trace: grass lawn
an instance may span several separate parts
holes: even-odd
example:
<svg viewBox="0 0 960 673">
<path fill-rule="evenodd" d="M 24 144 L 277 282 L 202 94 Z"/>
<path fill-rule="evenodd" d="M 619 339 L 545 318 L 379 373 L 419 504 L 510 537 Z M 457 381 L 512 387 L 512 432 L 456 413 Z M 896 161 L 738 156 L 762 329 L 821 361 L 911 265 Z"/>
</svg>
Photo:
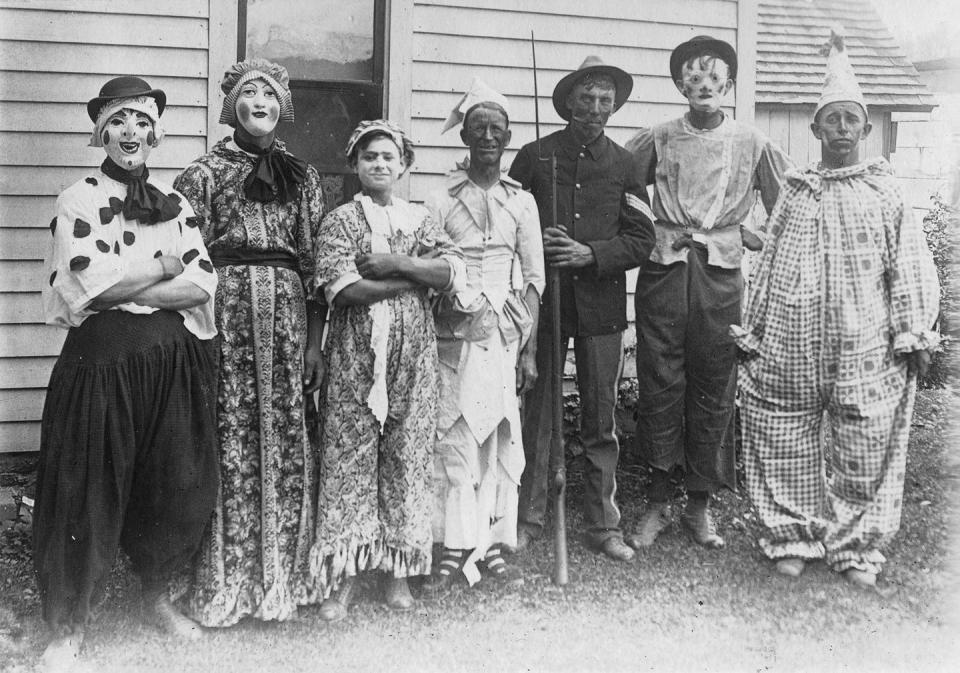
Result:
<svg viewBox="0 0 960 673">
<path fill-rule="evenodd" d="M 363 595 L 346 620 L 330 626 L 320 621 L 314 608 L 303 608 L 298 621 L 276 625 L 246 622 L 234 628 L 210 633 L 203 643 L 185 645 L 161 637 L 137 621 L 138 585 L 121 562 L 112 576 L 106 600 L 86 639 L 83 670 L 111 672 L 158 671 L 236 672 L 311 671 L 932 671 L 958 670 L 958 546 L 950 532 L 959 531 L 960 456 L 955 455 L 956 440 L 945 427 L 959 400 L 947 390 L 921 391 L 913 424 L 901 531 L 888 551 L 883 594 L 855 590 L 821 564 L 813 565 L 796 581 L 776 574 L 754 545 L 755 521 L 743 493 L 723 493 L 718 506 L 718 524 L 728 543 L 724 551 L 708 551 L 695 546 L 675 523 L 653 547 L 629 564 L 614 563 L 585 550 L 579 535 L 581 486 L 578 460 L 571 461 L 568 521 L 570 528 L 570 584 L 562 590 L 551 585 L 551 545 L 546 539 L 515 560 L 524 569 L 525 583 L 517 587 L 483 586 L 458 590 L 440 602 L 420 602 L 414 612 L 395 615 L 380 603 L 375 581 L 365 580 Z M 29 671 L 43 647 L 45 638 L 24 532 L 8 529 L 0 539 L 0 671 Z M 621 468 L 619 498 L 627 528 L 642 510 L 645 470 L 628 463 Z"/>
</svg>

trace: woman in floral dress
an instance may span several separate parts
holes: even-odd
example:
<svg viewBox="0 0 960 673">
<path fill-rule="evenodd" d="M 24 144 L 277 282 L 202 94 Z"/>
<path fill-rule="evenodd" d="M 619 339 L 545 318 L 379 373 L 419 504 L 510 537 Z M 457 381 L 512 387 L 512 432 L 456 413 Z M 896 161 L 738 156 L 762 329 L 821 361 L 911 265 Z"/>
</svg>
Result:
<svg viewBox="0 0 960 673">
<path fill-rule="evenodd" d="M 227 71 L 221 86 L 226 95 L 220 121 L 235 128 L 235 133 L 188 166 L 174 183 L 195 208 L 196 220 L 220 277 L 215 306 L 219 337 L 218 426 L 221 487 L 213 520 L 186 601 L 190 614 L 205 626 L 230 626 L 248 615 L 261 620 L 284 620 L 296 615 L 297 606 L 317 602 L 318 596 L 309 572 L 309 551 L 312 541 L 316 461 L 307 432 L 308 394 L 317 388 L 322 377 L 320 343 L 324 315 L 321 307 L 305 301 L 304 280 L 313 277 L 316 231 L 322 217 L 322 194 L 317 170 L 289 154 L 274 135 L 278 121 L 293 121 L 293 108 L 284 67 L 256 58 L 236 64 Z"/>
<path fill-rule="evenodd" d="M 331 373 L 321 389 L 321 458 L 316 540 L 310 557 L 317 582 L 328 596 L 321 607 L 321 618 L 332 621 L 345 617 L 358 572 L 380 569 L 385 575 L 386 603 L 398 611 L 414 606 L 406 578 L 429 573 L 431 564 L 432 476 L 437 406 L 438 373 L 435 329 L 430 309 L 429 290 L 456 292 L 466 273 L 460 252 L 424 208 L 393 196 L 393 186 L 414 159 L 411 145 L 399 128 L 383 119 L 358 125 L 345 151 L 361 182 L 362 193 L 324 218 L 319 235 L 316 282 L 332 308 L 327 340 L 327 367 Z"/>
</svg>

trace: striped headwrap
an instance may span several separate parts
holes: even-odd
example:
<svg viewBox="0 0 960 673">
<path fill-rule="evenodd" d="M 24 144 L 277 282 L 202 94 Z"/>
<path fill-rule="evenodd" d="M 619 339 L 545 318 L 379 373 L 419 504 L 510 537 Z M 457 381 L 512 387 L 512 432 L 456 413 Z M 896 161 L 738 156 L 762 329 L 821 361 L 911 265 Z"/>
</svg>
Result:
<svg viewBox="0 0 960 673">
<path fill-rule="evenodd" d="M 240 91 L 244 84 L 255 79 L 262 79 L 272 87 L 277 96 L 280 106 L 279 122 L 294 122 L 294 110 L 289 85 L 289 76 L 285 67 L 261 58 L 253 58 L 236 63 L 227 70 L 221 83 L 221 89 L 226 95 L 218 122 L 237 128 L 236 105 Z"/>
<path fill-rule="evenodd" d="M 406 137 L 403 131 L 400 127 L 389 121 L 384 119 L 371 120 L 361 121 L 351 135 L 348 141 L 345 151 L 345 155 L 349 159 L 361 138 L 372 133 L 377 132 L 383 133 L 390 137 L 399 149 L 401 154 L 405 156 L 405 143 Z"/>
</svg>

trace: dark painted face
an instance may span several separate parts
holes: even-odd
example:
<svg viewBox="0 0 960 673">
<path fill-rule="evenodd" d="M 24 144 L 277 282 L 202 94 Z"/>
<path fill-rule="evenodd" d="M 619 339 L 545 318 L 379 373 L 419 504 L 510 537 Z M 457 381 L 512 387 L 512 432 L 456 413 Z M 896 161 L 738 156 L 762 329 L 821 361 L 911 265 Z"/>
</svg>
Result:
<svg viewBox="0 0 960 673">
<path fill-rule="evenodd" d="M 581 139 L 593 140 L 600 135 L 615 108 L 616 91 L 615 87 L 605 87 L 597 85 L 585 85 L 579 82 L 573 89 L 567 98 L 566 104 L 571 113 L 570 125 Z"/>
<path fill-rule="evenodd" d="M 858 103 L 851 101 L 837 101 L 826 105 L 820 110 L 811 126 L 812 133 L 821 143 L 821 157 L 824 164 L 833 167 L 849 166 L 859 162 L 861 141 L 867 138 L 872 128 L 864 110 Z"/>
<path fill-rule="evenodd" d="M 502 155 L 511 138 L 511 132 L 508 127 L 508 118 L 499 110 L 483 107 L 478 107 L 471 111 L 460 133 L 461 139 L 470 150 L 470 157 L 471 165 L 495 165 L 499 166 Z"/>
</svg>

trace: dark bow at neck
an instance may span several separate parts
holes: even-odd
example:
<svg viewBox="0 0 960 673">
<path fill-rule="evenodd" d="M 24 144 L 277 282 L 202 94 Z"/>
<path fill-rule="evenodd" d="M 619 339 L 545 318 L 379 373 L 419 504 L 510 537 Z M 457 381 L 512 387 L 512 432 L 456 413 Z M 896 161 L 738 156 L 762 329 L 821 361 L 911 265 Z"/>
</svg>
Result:
<svg viewBox="0 0 960 673">
<path fill-rule="evenodd" d="M 121 212 L 126 219 L 138 221 L 142 224 L 150 225 L 170 220 L 176 217 L 181 211 L 179 200 L 175 197 L 165 194 L 148 182 L 149 172 L 145 165 L 140 175 L 134 175 L 121 167 L 108 157 L 101 165 L 101 171 L 110 178 L 126 185 L 127 189 Z"/>
<path fill-rule="evenodd" d="M 234 140 L 238 147 L 248 153 L 257 155 L 254 166 L 244 181 L 244 194 L 252 200 L 265 203 L 275 200 L 286 203 L 299 196 L 299 187 L 305 180 L 307 169 L 307 163 L 293 156 L 277 146 L 276 140 L 268 148 L 264 149 L 245 141 L 234 134 Z"/>
</svg>

